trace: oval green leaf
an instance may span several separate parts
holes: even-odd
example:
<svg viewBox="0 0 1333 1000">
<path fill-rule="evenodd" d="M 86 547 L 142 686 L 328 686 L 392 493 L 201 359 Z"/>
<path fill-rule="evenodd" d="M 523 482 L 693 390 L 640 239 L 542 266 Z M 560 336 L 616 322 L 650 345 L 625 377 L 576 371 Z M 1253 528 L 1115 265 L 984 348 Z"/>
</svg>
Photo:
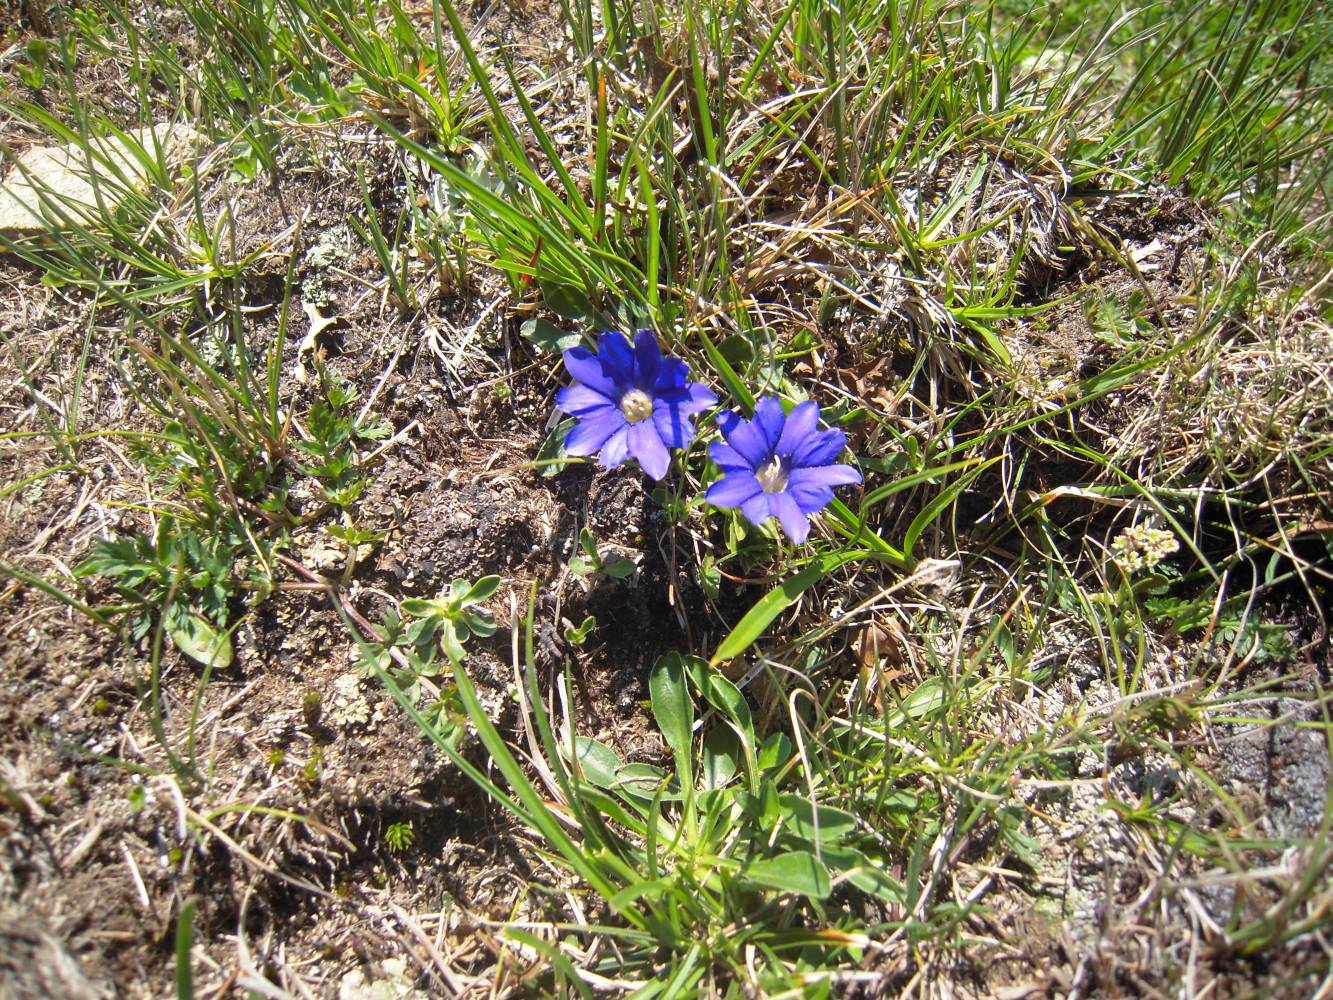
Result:
<svg viewBox="0 0 1333 1000">
<path fill-rule="evenodd" d="M 828 868 L 809 851 L 794 851 L 751 863 L 742 873 L 744 880 L 752 884 L 784 892 L 791 892 L 817 899 L 827 898 L 831 891 L 831 881 Z"/>
</svg>

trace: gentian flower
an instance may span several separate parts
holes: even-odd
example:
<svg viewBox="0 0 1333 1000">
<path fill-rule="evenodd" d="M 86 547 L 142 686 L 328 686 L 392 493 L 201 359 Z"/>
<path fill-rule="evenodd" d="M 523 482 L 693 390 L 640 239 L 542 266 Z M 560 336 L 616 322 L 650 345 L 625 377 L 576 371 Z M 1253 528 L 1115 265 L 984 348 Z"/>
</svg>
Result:
<svg viewBox="0 0 1333 1000">
<path fill-rule="evenodd" d="M 712 443 L 708 454 L 722 469 L 725 475 L 709 487 L 705 499 L 716 507 L 731 509 L 739 507 L 746 519 L 757 526 L 775 516 L 788 536 L 796 543 L 804 542 L 810 532 L 809 518 L 832 502 L 834 485 L 860 483 L 863 477 L 850 465 L 833 463 L 845 448 L 846 436 L 841 430 L 818 430 L 820 410 L 814 401 L 803 402 L 786 415 L 779 400 L 768 395 L 756 402 L 754 419 L 747 421 L 731 410 L 718 417 L 725 440 Z"/>
<path fill-rule="evenodd" d="M 717 396 L 701 383 L 687 381 L 688 370 L 684 361 L 671 355 L 663 356 L 652 330 L 639 330 L 632 348 L 624 334 L 613 330 L 600 335 L 597 354 L 579 346 L 563 352 L 564 365 L 578 382 L 557 392 L 557 408 L 579 419 L 563 444 L 569 455 L 588 456 L 600 451 L 599 465 L 613 469 L 632 456 L 649 476 L 660 481 L 667 473 L 670 461 L 667 448 L 685 448 L 696 436 L 691 417 L 717 403 Z"/>
</svg>

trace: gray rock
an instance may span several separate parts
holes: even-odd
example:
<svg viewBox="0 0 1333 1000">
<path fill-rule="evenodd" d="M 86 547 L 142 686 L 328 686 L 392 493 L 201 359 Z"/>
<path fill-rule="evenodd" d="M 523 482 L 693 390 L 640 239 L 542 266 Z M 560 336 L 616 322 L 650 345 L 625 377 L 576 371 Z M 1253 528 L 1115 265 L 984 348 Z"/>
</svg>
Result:
<svg viewBox="0 0 1333 1000">
<path fill-rule="evenodd" d="M 102 213 L 98 200 L 109 210 L 123 200 L 131 185 L 142 191 L 148 184 L 148 173 L 141 159 L 133 152 L 135 143 L 154 159 L 160 149 L 169 164 L 178 164 L 199 135 L 187 125 L 162 124 L 128 133 L 132 143 L 114 136 L 91 141 L 92 157 L 76 145 L 30 147 L 10 164 L 0 187 L 0 237 L 14 239 L 67 229 L 69 220 L 96 220 Z M 97 185 L 90 178 L 96 175 Z"/>
<path fill-rule="evenodd" d="M 1269 836 L 1284 839 L 1301 839 L 1313 836 L 1322 823 L 1329 793 L 1330 761 L 1325 735 L 1319 728 L 1300 725 L 1322 721 L 1318 707 L 1296 699 L 1281 699 L 1271 707 L 1273 722 L 1235 727 L 1232 736 L 1221 743 L 1231 784 L 1251 790 L 1260 796 L 1265 807 L 1262 820 Z"/>
<path fill-rule="evenodd" d="M 86 977 L 76 960 L 62 941 L 30 915 L 0 915 L 0 996 L 8 1000 L 49 1000 L 54 997 L 66 1000 L 103 1000 L 111 993 Z"/>
</svg>

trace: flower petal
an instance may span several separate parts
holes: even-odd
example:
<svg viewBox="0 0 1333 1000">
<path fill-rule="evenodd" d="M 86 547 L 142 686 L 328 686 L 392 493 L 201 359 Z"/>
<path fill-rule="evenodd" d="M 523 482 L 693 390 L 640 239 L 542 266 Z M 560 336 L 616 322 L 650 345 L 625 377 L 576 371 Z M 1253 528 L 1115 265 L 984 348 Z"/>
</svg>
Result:
<svg viewBox="0 0 1333 1000">
<path fill-rule="evenodd" d="M 757 494 L 762 493 L 762 488 L 755 476 L 749 472 L 734 472 L 713 483 L 707 490 L 706 501 L 716 507 L 731 509 L 741 506 Z"/>
<path fill-rule="evenodd" d="M 821 485 L 830 487 L 840 485 L 854 484 L 862 482 L 862 477 L 858 470 L 849 465 L 836 464 L 816 467 L 795 468 L 790 471 L 788 481 L 791 486 Z"/>
<path fill-rule="evenodd" d="M 615 407 L 614 400 L 588 385 L 577 383 L 558 389 L 556 396 L 556 406 L 560 411 L 573 415 L 581 415 L 603 407 Z"/>
<path fill-rule="evenodd" d="M 608 371 L 600 357 L 594 354 L 586 348 L 580 346 L 569 349 L 563 353 L 564 366 L 577 381 L 611 399 L 618 397 L 623 391 L 623 387 L 618 386 L 612 373 Z"/>
<path fill-rule="evenodd" d="M 764 396 L 756 402 L 754 422 L 763 435 L 768 447 L 768 454 L 772 454 L 781 438 L 786 419 L 786 415 L 780 401 L 775 396 Z"/>
<path fill-rule="evenodd" d="M 715 405 L 718 400 L 716 394 L 702 383 L 694 382 L 677 387 L 654 392 L 654 397 L 680 407 L 682 413 L 689 414 L 701 412 Z"/>
<path fill-rule="evenodd" d="M 804 542 L 810 533 L 810 524 L 806 515 L 787 491 L 783 491 L 769 495 L 770 506 L 778 518 L 786 534 L 797 544 Z"/>
<path fill-rule="evenodd" d="M 788 415 L 776 448 L 777 453 L 786 457 L 792 454 L 818 426 L 820 411 L 818 404 L 810 399 L 797 405 Z"/>
<path fill-rule="evenodd" d="M 598 355 L 609 377 L 614 380 L 620 393 L 634 386 L 634 353 L 626 337 L 620 331 L 607 331 L 599 335 L 598 344 Z"/>
<path fill-rule="evenodd" d="M 652 420 L 655 425 L 663 443 L 668 447 L 682 449 L 688 446 L 694 437 L 695 433 L 691 418 L 676 405 L 665 403 L 659 399 L 654 401 Z"/>
<path fill-rule="evenodd" d="M 741 504 L 741 509 L 743 514 L 750 523 L 759 526 L 774 516 L 770 504 L 772 495 L 762 491 Z"/>
<path fill-rule="evenodd" d="M 787 491 L 803 514 L 809 515 L 822 511 L 832 500 L 834 495 L 831 487 L 816 484 L 812 485 L 795 486 L 789 483 Z"/>
<path fill-rule="evenodd" d="M 834 429 L 825 431 L 813 431 L 798 443 L 791 455 L 791 459 L 794 467 L 816 467 L 829 465 L 842 453 L 846 444 L 846 436 L 842 431 Z"/>
<path fill-rule="evenodd" d="M 614 434 L 626 426 L 626 420 L 616 407 L 608 407 L 581 415 L 575 427 L 569 432 L 564 442 L 564 449 L 567 454 L 578 456 L 589 456 L 601 449 Z"/>
<path fill-rule="evenodd" d="M 656 336 L 651 329 L 643 329 L 636 333 L 634 348 L 634 385 L 646 389 L 655 385 L 662 363 L 662 354 Z"/>
<path fill-rule="evenodd" d="M 747 421 L 731 411 L 719 416 L 718 421 L 726 440 L 746 461 L 753 468 L 759 468 L 771 460 L 774 448 L 781 434 L 783 417 L 780 403 L 773 397 L 765 397 L 756 404 L 756 414 L 754 419 Z"/>
<path fill-rule="evenodd" d="M 808 515 L 822 510 L 833 498 L 833 486 L 861 482 L 861 476 L 857 470 L 847 465 L 832 465 L 822 467 L 793 469 L 789 475 L 787 490 L 800 509 Z"/>
<path fill-rule="evenodd" d="M 643 420 L 629 426 L 628 437 L 628 445 L 629 451 L 648 475 L 655 480 L 662 480 L 669 470 L 670 457 L 653 420 Z"/>
<path fill-rule="evenodd" d="M 627 423 L 609 437 L 602 448 L 599 459 L 599 464 L 604 468 L 615 468 L 622 464 L 629 455 L 628 437 L 630 428 Z"/>
<path fill-rule="evenodd" d="M 688 380 L 688 367 L 684 361 L 676 357 L 668 355 L 663 357 L 657 374 L 651 385 L 652 394 L 659 394 L 670 390 L 684 387 Z"/>
<path fill-rule="evenodd" d="M 709 457 L 726 472 L 738 471 L 753 472 L 754 468 L 742 455 L 729 445 L 720 441 L 715 441 L 709 445 Z"/>
</svg>

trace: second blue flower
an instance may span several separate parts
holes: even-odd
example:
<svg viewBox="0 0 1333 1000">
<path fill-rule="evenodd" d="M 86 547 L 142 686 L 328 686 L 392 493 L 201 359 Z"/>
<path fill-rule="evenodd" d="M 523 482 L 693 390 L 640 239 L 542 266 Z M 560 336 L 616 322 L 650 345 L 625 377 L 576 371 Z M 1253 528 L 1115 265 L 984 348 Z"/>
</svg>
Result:
<svg viewBox="0 0 1333 1000">
<path fill-rule="evenodd" d="M 707 502 L 721 508 L 739 508 L 748 521 L 756 525 L 775 517 L 793 542 L 803 543 L 810 533 L 809 519 L 833 501 L 833 486 L 861 483 L 861 474 L 851 466 L 834 462 L 846 447 L 846 435 L 838 430 L 819 430 L 820 410 L 815 401 L 802 402 L 786 415 L 780 400 L 768 395 L 756 402 L 754 418 L 747 421 L 729 410 L 718 417 L 725 440 L 712 443 L 708 452 L 725 474 L 706 491 Z"/>
</svg>

